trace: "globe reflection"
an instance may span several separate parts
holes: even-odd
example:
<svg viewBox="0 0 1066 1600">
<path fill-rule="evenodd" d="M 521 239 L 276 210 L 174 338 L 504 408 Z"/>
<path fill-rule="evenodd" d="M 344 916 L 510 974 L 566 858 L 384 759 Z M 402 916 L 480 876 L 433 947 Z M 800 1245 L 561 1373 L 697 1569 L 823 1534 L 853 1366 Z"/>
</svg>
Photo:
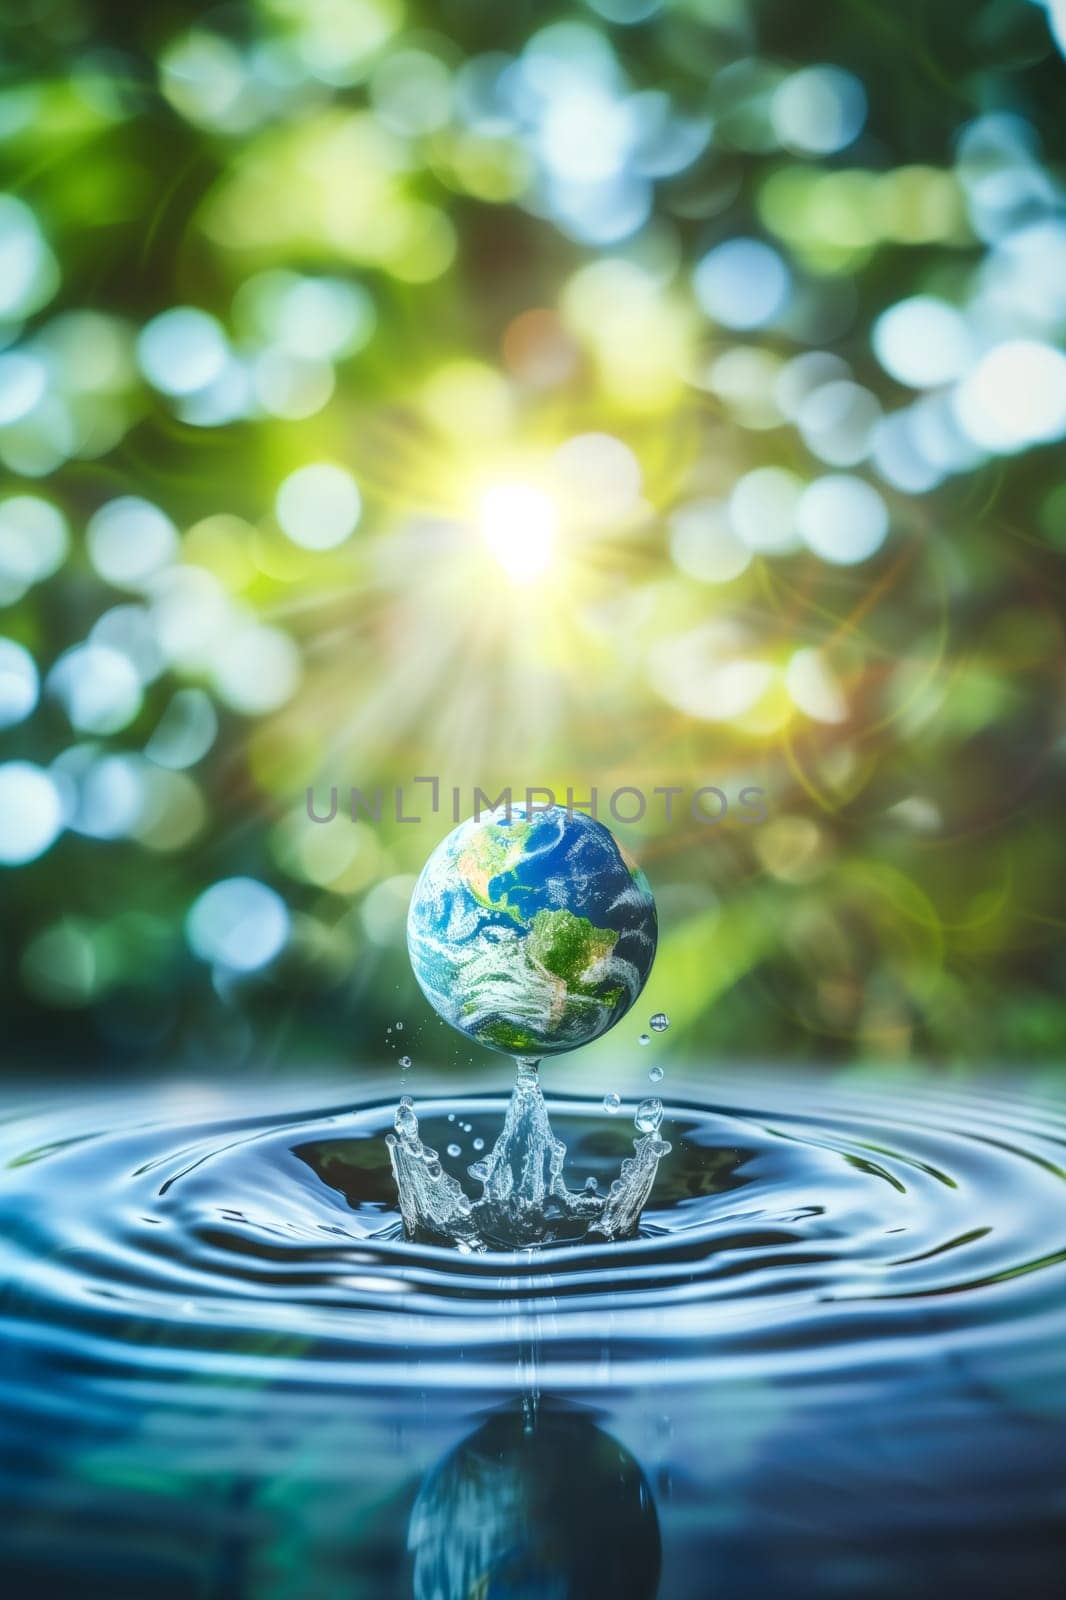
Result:
<svg viewBox="0 0 1066 1600">
<path fill-rule="evenodd" d="M 419 1600 L 596 1600 L 608 1594 L 615 1600 L 650 1600 L 658 1591 L 661 1551 L 658 1517 L 649 1487 L 638 1462 L 619 1442 L 598 1428 L 583 1411 L 543 1402 L 530 1417 L 519 1404 L 495 1413 L 450 1453 L 424 1480 L 411 1514 L 407 1543 L 413 1559 L 413 1595 Z"/>
</svg>

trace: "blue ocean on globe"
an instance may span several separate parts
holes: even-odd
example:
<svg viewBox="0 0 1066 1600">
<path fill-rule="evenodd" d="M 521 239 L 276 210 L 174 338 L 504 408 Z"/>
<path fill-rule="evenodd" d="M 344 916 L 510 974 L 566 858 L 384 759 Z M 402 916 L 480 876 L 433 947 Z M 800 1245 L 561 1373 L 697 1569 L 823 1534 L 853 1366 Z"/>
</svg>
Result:
<svg viewBox="0 0 1066 1600">
<path fill-rule="evenodd" d="M 649 882 L 601 822 L 561 807 L 529 809 L 517 804 L 462 823 L 437 846 L 425 865 L 412 896 L 407 927 L 410 960 L 419 985 L 438 1014 L 453 1027 L 490 1048 L 515 1055 L 538 1056 L 569 1051 L 605 1033 L 629 1010 L 647 981 L 657 946 L 657 916 Z"/>
</svg>

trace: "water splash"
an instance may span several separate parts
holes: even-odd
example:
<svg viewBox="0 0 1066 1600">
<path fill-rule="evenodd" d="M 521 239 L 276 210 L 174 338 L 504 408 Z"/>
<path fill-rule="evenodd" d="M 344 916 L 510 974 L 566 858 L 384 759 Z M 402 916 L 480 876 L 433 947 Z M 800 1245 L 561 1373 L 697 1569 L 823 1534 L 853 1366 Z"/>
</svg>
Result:
<svg viewBox="0 0 1066 1600">
<path fill-rule="evenodd" d="M 642 1133 L 650 1133 L 657 1132 L 663 1118 L 663 1106 L 660 1098 L 652 1096 L 642 1100 L 638 1106 L 635 1118 L 635 1124 Z"/>
<path fill-rule="evenodd" d="M 659 1134 L 663 1106 L 657 1099 L 642 1100 L 635 1123 L 641 1135 L 605 1198 L 599 1195 L 594 1181 L 575 1192 L 567 1187 L 563 1174 L 567 1147 L 555 1137 L 540 1086 L 537 1060 L 519 1060 L 515 1085 L 498 1139 L 489 1154 L 468 1167 L 469 1176 L 482 1187 L 481 1197 L 472 1202 L 456 1179 L 442 1169 L 437 1153 L 423 1144 L 411 1097 L 402 1098 L 387 1143 L 408 1238 L 452 1245 L 464 1252 L 524 1248 L 585 1237 L 614 1240 L 634 1236 L 661 1160 L 672 1148 Z"/>
</svg>

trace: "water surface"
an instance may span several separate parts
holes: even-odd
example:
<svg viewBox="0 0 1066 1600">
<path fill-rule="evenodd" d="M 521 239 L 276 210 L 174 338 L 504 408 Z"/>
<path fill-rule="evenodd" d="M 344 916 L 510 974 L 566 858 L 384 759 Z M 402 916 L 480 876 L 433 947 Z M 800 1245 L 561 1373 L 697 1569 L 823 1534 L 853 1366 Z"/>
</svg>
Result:
<svg viewBox="0 0 1066 1600">
<path fill-rule="evenodd" d="M 0 1324 L 7 1354 L 0 1383 L 4 1563 L 26 1592 L 226 1596 L 465 1595 L 478 1563 L 497 1574 L 486 1594 L 594 1595 L 578 1522 L 601 1544 L 613 1519 L 632 1541 L 612 1592 L 689 1600 L 712 1595 L 1001 1594 L 1016 1583 L 1045 1588 L 1059 1565 L 1063 1501 L 1063 1107 L 999 1086 L 865 1090 L 735 1078 L 716 1104 L 665 1099 L 663 1131 L 671 1143 L 637 1239 L 468 1256 L 403 1238 L 385 1145 L 396 1094 L 352 1107 L 274 1086 L 201 1096 L 156 1089 L 64 1102 L 12 1115 L 0 1129 Z M 601 1103 L 548 1096 L 571 1182 L 610 1179 L 633 1144 L 630 1118 L 606 1116 Z M 457 1178 L 497 1134 L 504 1095 L 417 1101 L 422 1132 Z"/>
</svg>

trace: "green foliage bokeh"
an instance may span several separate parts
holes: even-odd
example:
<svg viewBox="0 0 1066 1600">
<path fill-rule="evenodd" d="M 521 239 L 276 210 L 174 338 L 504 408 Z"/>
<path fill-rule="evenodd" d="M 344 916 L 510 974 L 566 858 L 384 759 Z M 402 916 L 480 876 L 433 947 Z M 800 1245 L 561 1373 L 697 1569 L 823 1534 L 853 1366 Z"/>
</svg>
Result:
<svg viewBox="0 0 1066 1600">
<path fill-rule="evenodd" d="M 416 827 L 395 820 L 392 795 L 486 791 L 681 786 L 684 801 L 617 830 L 648 872 L 660 904 L 661 950 L 647 1000 L 672 1014 L 671 1047 L 694 1058 L 1057 1062 L 1063 1053 L 1062 724 L 1066 261 L 1062 135 L 1064 11 L 1025 0 L 897 6 L 726 0 L 605 0 L 570 6 L 311 0 L 143 8 L 38 0 L 0 25 L 0 635 L 21 651 L 0 661 L 0 790 L 9 771 L 0 938 L 8 1066 L 381 1058 L 395 1020 L 423 1018 L 403 949 L 403 903 L 422 861 L 450 823 L 450 798 Z M 510 582 L 476 524 L 485 487 L 517 480 L 559 500 L 556 564 L 529 586 Z M 203 894 L 236 878 L 264 886 L 281 931 L 268 959 L 227 966 Z M 19 860 L 20 811 L 45 797 L 63 818 Z M 290 516 L 278 492 L 305 467 L 340 469 Z M 713 784 L 732 802 L 718 825 L 694 819 L 686 797 Z M 350 786 L 386 794 L 381 822 L 343 816 Z M 765 791 L 767 819 L 747 826 L 735 801 L 746 785 Z M 326 827 L 306 814 L 336 785 L 343 813 Z M 128 496 L 138 503 L 117 534 L 100 512 Z M 420 1056 L 447 1060 L 453 1047 L 428 1027 Z"/>
</svg>

